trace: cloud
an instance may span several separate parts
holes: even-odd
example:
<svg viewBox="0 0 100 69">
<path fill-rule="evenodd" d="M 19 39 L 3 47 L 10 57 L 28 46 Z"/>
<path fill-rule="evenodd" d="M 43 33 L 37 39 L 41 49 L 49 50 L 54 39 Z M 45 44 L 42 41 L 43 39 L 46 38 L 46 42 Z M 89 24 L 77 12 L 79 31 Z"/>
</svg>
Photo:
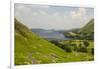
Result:
<svg viewBox="0 0 100 69">
<path fill-rule="evenodd" d="M 84 8 L 80 8 L 79 7 L 78 12 L 84 15 L 86 14 L 86 9 Z"/>
<path fill-rule="evenodd" d="M 83 26 L 87 24 L 87 22 L 93 18 L 94 14 L 93 13 L 93 8 L 90 12 L 90 9 L 84 8 L 77 8 L 77 10 L 72 10 L 69 14 L 68 18 L 70 18 L 69 22 L 70 20 L 70 24 L 71 23 L 77 28 L 83 27 Z M 88 11 L 89 9 L 89 13 Z M 89 14 L 91 15 L 88 15 Z"/>
<path fill-rule="evenodd" d="M 38 12 L 42 15 L 47 15 L 47 12 L 43 11 Z"/>
<path fill-rule="evenodd" d="M 26 7 L 23 5 L 16 5 L 15 3 L 15 8 L 18 9 L 22 9 Z"/>
<path fill-rule="evenodd" d="M 74 19 L 79 19 L 77 20 L 82 19 L 86 16 L 86 9 L 84 8 L 79 8 L 77 9 L 79 10 L 70 12 L 70 16 Z"/>
<path fill-rule="evenodd" d="M 33 17 L 34 16 L 38 15 L 38 13 L 36 12 L 32 12 Z"/>
<path fill-rule="evenodd" d="M 19 4 L 15 4 L 14 13 L 15 11 L 15 16 L 19 16 L 23 14 L 31 13 L 31 11 L 29 7 L 25 5 Z"/>
<path fill-rule="evenodd" d="M 56 12 L 51 15 L 53 16 L 59 16 L 61 14 L 58 12 Z"/>
<path fill-rule="evenodd" d="M 88 21 L 91 17 L 92 18 L 93 15 L 93 14 L 90 10 L 90 12 L 87 12 L 87 9 L 85 8 L 70 8 L 69 10 L 69 6 L 67 9 L 67 7 L 65 8 L 59 7 L 59 11 L 58 9 L 57 11 L 58 7 L 47 6 L 43 5 L 44 6 L 40 5 L 36 5 L 24 4 L 18 4 L 16 5 L 15 6 L 15 16 L 19 19 L 20 19 L 21 22 L 26 24 L 29 28 L 36 28 L 51 29 L 66 29 L 77 28 L 83 26 L 86 22 L 87 24 L 87 19 Z M 90 13 L 91 16 L 90 16 L 86 14 Z"/>
<path fill-rule="evenodd" d="M 45 9 L 49 9 L 51 7 L 48 5 L 41 5 L 40 7 Z"/>
</svg>

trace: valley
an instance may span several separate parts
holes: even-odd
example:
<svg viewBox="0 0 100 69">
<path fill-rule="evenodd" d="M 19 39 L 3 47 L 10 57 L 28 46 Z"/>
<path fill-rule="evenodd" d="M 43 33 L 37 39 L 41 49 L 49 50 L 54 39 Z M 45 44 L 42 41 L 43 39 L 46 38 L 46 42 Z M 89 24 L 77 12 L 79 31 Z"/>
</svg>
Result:
<svg viewBox="0 0 100 69">
<path fill-rule="evenodd" d="M 40 64 L 57 63 L 73 62 L 82 61 L 93 61 L 94 59 L 94 33 L 95 32 L 91 31 L 84 32 L 84 27 L 85 29 L 87 28 L 92 29 L 93 31 L 93 26 L 91 26 L 91 28 L 89 28 L 90 26 L 90 24 L 85 27 L 85 26 L 82 28 L 77 30 L 65 31 L 48 30 L 40 29 L 30 29 L 25 25 L 20 22 L 16 19 L 15 20 L 15 36 L 14 34 L 15 40 L 15 65 L 21 65 L 36 64 Z M 91 22 L 92 21 L 88 22 L 91 23 Z"/>
</svg>

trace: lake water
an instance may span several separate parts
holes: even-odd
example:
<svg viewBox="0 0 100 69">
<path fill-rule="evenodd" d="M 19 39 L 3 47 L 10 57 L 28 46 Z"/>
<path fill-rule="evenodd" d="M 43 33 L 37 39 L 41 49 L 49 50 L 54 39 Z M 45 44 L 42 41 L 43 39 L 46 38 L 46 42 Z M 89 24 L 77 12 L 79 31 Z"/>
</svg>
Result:
<svg viewBox="0 0 100 69">
<path fill-rule="evenodd" d="M 46 31 L 32 31 L 34 32 L 40 36 L 40 37 L 50 40 L 69 40 L 69 38 L 66 38 L 63 33 L 56 31 L 48 30 L 44 30 Z"/>
</svg>

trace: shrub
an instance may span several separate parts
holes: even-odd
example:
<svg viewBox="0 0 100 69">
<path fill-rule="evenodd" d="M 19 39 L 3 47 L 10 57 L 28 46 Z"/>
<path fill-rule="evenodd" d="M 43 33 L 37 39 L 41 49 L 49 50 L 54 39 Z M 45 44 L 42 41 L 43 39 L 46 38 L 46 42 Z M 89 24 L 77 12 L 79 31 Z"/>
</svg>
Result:
<svg viewBox="0 0 100 69">
<path fill-rule="evenodd" d="M 94 55 L 94 48 L 91 48 L 91 54 Z"/>
<path fill-rule="evenodd" d="M 89 42 L 88 41 L 84 41 L 85 48 L 86 47 L 90 46 L 89 45 Z"/>
<path fill-rule="evenodd" d="M 72 52 L 72 50 L 70 46 L 65 46 L 66 53 L 67 52 Z"/>
<path fill-rule="evenodd" d="M 79 52 L 84 52 L 84 53 L 88 52 L 87 48 L 85 47 L 81 47 L 76 50 Z"/>
<path fill-rule="evenodd" d="M 50 42 L 56 45 L 59 45 L 59 42 L 54 40 L 50 41 Z"/>
<path fill-rule="evenodd" d="M 76 46 L 75 45 L 73 50 L 76 51 L 78 50 L 78 47 Z"/>
<path fill-rule="evenodd" d="M 78 46 L 75 44 L 69 44 L 72 46 Z"/>
</svg>

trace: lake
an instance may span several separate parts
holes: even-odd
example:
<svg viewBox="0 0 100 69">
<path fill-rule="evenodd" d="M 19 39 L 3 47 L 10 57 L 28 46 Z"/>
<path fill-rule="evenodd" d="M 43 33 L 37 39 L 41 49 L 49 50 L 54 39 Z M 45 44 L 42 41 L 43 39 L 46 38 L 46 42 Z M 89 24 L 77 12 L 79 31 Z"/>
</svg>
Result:
<svg viewBox="0 0 100 69">
<path fill-rule="evenodd" d="M 31 30 L 41 37 L 49 40 L 69 40 L 71 38 L 66 38 L 63 33 L 62 33 L 58 31 L 53 30 L 49 30 L 37 29 L 39 30 L 36 29 Z"/>
</svg>

